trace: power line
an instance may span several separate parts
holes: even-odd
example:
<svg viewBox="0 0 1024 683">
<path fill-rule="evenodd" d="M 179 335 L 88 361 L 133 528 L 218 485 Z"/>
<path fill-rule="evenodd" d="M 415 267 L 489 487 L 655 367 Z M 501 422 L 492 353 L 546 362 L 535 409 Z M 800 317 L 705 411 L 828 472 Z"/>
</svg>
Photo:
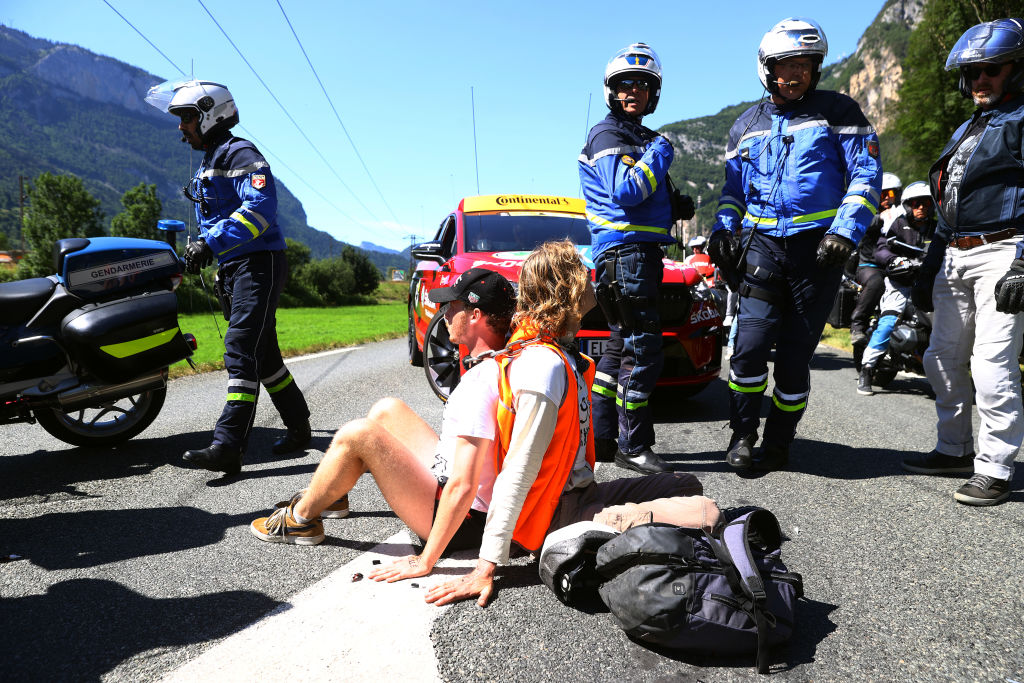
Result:
<svg viewBox="0 0 1024 683">
<path fill-rule="evenodd" d="M 106 0 L 102 1 L 134 30 L 169 63 L 181 74 L 185 76 L 185 72 L 181 69 L 136 27 L 123 15 Z"/>
<path fill-rule="evenodd" d="M 371 216 L 374 220 L 383 225 L 379 218 L 365 204 L 343 179 L 313 142 L 306 134 L 251 64 L 205 5 L 202 0 L 196 0 L 200 5 L 224 36 L 228 42 L 281 109 L 303 137 L 334 175 L 342 185 Z"/>
<path fill-rule="evenodd" d="M 396 222 L 401 223 L 377 184 L 342 120 L 317 72 L 314 67 L 280 1 L 276 0 L 284 18 L 309 66 L 332 110 L 341 128 L 345 134 L 369 179 L 383 202 Z"/>
</svg>

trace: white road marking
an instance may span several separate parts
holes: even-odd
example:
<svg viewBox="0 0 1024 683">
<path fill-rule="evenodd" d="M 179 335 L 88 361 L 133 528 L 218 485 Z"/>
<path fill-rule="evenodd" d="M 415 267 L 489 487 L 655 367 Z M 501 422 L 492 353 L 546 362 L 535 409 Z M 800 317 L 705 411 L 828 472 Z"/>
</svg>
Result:
<svg viewBox="0 0 1024 683">
<path fill-rule="evenodd" d="M 441 681 L 430 635 L 433 621 L 443 609 L 423 602 L 427 588 L 450 579 L 452 573 L 468 573 L 475 564 L 476 551 L 464 551 L 441 561 L 431 576 L 389 584 L 372 581 L 365 577 L 374 567 L 373 560 L 386 564 L 401 556 L 415 553 L 407 531 L 401 531 L 299 593 L 266 617 L 225 639 L 162 679 L 168 683 L 190 683 L 200 680 L 251 682 L 263 680 L 346 681 Z M 358 571 L 365 578 L 353 583 L 352 578 Z M 317 550 L 297 547 L 297 553 Z M 439 574 L 436 569 L 450 570 Z"/>
<path fill-rule="evenodd" d="M 347 347 L 338 349 L 334 349 L 306 355 L 291 357 L 285 359 L 286 363 L 290 363 L 314 359 L 326 356 L 358 350 L 365 348 L 362 346 L 356 346 L 352 347 Z"/>
</svg>

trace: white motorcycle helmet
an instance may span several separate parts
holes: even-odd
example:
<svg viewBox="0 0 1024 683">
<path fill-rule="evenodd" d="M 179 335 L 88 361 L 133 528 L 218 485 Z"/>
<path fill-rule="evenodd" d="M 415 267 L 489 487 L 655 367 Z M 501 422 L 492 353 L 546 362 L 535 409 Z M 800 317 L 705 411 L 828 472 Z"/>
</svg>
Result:
<svg viewBox="0 0 1024 683">
<path fill-rule="evenodd" d="M 699 235 L 694 237 L 689 241 L 687 246 L 691 248 L 697 247 L 704 248 L 707 241 L 703 235 Z"/>
<path fill-rule="evenodd" d="M 895 174 L 886 172 L 883 173 L 881 190 L 883 191 L 892 189 L 898 193 L 902 187 L 902 183 L 900 178 Z"/>
<path fill-rule="evenodd" d="M 145 98 L 146 102 L 163 111 L 177 115 L 183 110 L 188 109 L 194 110 L 198 116 L 198 133 L 205 142 L 230 129 L 239 123 L 239 114 L 232 95 L 225 86 L 210 81 L 190 80 L 188 81 L 169 81 L 152 87 Z"/>
<path fill-rule="evenodd" d="M 659 101 L 662 82 L 662 66 L 657 54 L 645 43 L 634 43 L 616 53 L 606 65 L 604 80 L 604 89 L 607 106 L 612 110 L 617 99 L 614 86 L 618 81 L 628 78 L 646 79 L 650 84 L 648 104 L 642 115 L 646 115 L 654 112 Z"/>
<path fill-rule="evenodd" d="M 928 184 L 922 181 L 916 181 L 907 185 L 902 194 L 901 199 L 901 203 L 907 216 L 912 216 L 912 210 L 908 203 L 913 199 L 924 198 L 931 200 L 932 198 Z M 934 210 L 934 203 L 931 209 Z"/>
<path fill-rule="evenodd" d="M 758 76 L 763 86 L 771 93 L 775 95 L 779 94 L 773 70 L 776 61 L 797 56 L 810 56 L 814 63 L 810 87 L 807 92 L 813 92 L 821 76 L 821 65 L 827 54 L 828 47 L 826 35 L 819 24 L 811 19 L 794 17 L 782 20 L 764 35 L 759 46 L 757 61 Z"/>
</svg>

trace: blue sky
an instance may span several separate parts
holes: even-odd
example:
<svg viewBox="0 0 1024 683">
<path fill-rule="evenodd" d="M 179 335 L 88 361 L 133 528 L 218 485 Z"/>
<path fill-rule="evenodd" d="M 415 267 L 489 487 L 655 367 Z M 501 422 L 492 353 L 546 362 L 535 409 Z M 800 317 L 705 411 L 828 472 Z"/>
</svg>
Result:
<svg viewBox="0 0 1024 683">
<path fill-rule="evenodd" d="M 805 15 L 821 22 L 829 41 L 829 63 L 847 55 L 885 2 L 839 3 L 800 0 L 774 4 L 744 0 L 712 3 L 678 0 L 672 3 L 554 2 L 329 2 L 319 0 L 189 0 L 107 0 L 183 71 L 228 85 L 239 107 L 243 127 L 259 142 L 274 171 L 303 202 L 310 225 L 354 244 L 366 240 L 396 249 L 408 245 L 410 233 L 426 240 L 461 197 L 478 193 L 474 155 L 474 110 L 480 193 L 530 193 L 580 196 L 576 163 L 587 129 L 606 114 L 602 88 L 603 68 L 613 53 L 632 42 L 647 41 L 663 59 L 665 84 L 658 110 L 644 120 L 651 127 L 717 112 L 725 106 L 759 97 L 762 91 L 754 68 L 760 37 L 779 19 Z M 101 0 L 9 0 L 0 7 L 0 23 L 49 40 L 76 44 L 167 78 L 179 77 L 178 71 Z M 210 18 L 209 11 L 329 163 L 329 167 L 288 118 Z M 361 163 L 285 21 L 286 14 L 367 169 Z"/>
</svg>

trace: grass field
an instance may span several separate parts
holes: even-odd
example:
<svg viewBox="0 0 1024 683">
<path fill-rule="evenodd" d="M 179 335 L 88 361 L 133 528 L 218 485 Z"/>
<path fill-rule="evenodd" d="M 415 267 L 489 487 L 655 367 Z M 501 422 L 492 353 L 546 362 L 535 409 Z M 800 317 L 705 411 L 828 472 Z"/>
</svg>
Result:
<svg viewBox="0 0 1024 683">
<path fill-rule="evenodd" d="M 852 352 L 852 348 L 849 340 L 851 331 L 847 328 L 834 328 L 830 325 L 826 324 L 821 340 L 821 343 L 850 352 Z"/>
<path fill-rule="evenodd" d="M 376 293 L 377 304 L 329 308 L 308 308 L 278 309 L 277 314 L 277 326 L 279 345 L 285 357 L 404 336 L 407 330 L 406 285 L 402 283 L 384 283 Z M 216 319 L 209 313 L 178 316 L 182 332 L 194 334 L 198 342 L 198 350 L 192 357 L 200 371 L 209 371 L 223 368 L 222 356 L 225 348 L 221 336 L 227 331 L 227 324 L 217 310 Z M 170 372 L 172 378 L 193 372 L 184 360 L 171 367 Z M 218 336 L 217 324 L 221 330 Z"/>
</svg>

